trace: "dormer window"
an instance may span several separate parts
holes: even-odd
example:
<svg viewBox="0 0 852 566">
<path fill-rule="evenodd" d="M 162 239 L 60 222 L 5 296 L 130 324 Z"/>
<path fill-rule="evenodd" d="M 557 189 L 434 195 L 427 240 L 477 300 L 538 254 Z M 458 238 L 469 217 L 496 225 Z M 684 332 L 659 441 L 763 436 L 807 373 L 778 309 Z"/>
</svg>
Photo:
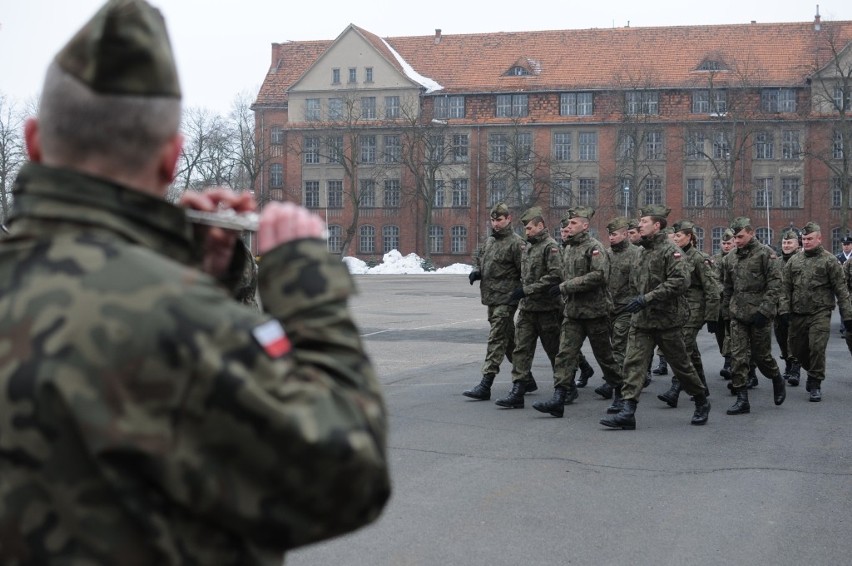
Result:
<svg viewBox="0 0 852 566">
<path fill-rule="evenodd" d="M 524 76 L 539 75 L 541 70 L 541 66 L 539 62 L 530 58 L 522 57 L 515 62 L 504 74 L 504 76 Z"/>
<path fill-rule="evenodd" d="M 531 75 L 530 71 L 524 67 L 518 66 L 514 66 L 507 71 L 507 75 L 512 76 L 526 76 Z"/>
<path fill-rule="evenodd" d="M 727 65 L 720 58 L 711 56 L 703 59 L 695 69 L 697 71 L 705 71 L 709 72 L 716 71 L 725 71 L 729 70 Z"/>
</svg>

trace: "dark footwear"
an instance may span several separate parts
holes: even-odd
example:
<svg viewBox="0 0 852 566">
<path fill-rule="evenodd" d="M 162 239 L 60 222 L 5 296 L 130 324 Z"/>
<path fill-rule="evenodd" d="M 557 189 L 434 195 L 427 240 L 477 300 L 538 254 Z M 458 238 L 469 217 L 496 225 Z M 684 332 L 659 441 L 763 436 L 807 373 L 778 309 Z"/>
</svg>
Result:
<svg viewBox="0 0 852 566">
<path fill-rule="evenodd" d="M 785 380 L 789 379 L 791 370 L 792 364 L 789 358 L 785 359 L 784 360 L 785 364 L 785 368 L 782 376 L 784 380 Z"/>
<path fill-rule="evenodd" d="M 726 412 L 729 415 L 747 414 L 750 413 L 750 406 L 747 389 L 742 389 L 736 392 L 737 399 L 734 405 L 729 408 Z"/>
<path fill-rule="evenodd" d="M 525 393 L 530 393 L 538 390 L 537 384 L 533 376 L 530 376 L 525 382 Z"/>
<path fill-rule="evenodd" d="M 711 406 L 705 395 L 694 395 L 695 406 L 695 410 L 691 420 L 691 424 L 698 426 L 704 425 L 708 422 Z"/>
<path fill-rule="evenodd" d="M 753 367 L 749 370 L 746 382 L 746 388 L 751 389 L 758 386 L 759 383 L 756 374 L 756 369 Z"/>
<path fill-rule="evenodd" d="M 463 392 L 464 396 L 477 400 L 490 400 L 491 387 L 495 378 L 495 374 L 484 374 L 481 382 L 471 389 Z"/>
<path fill-rule="evenodd" d="M 620 388 L 614 388 L 613 395 L 613 401 L 611 405 L 606 410 L 607 414 L 618 414 L 621 410 L 623 406 L 623 397 L 622 399 Z"/>
<path fill-rule="evenodd" d="M 552 398 L 547 401 L 540 401 L 533 404 L 533 408 L 538 411 L 544 413 L 548 413 L 553 416 L 558 418 L 562 418 L 564 414 L 564 408 L 567 391 L 564 387 L 558 386 L 554 389 Z"/>
<path fill-rule="evenodd" d="M 774 403 L 777 407 L 783 404 L 786 398 L 786 383 L 782 376 L 779 374 L 772 379 L 773 387 L 773 395 Z"/>
<path fill-rule="evenodd" d="M 515 381 L 511 390 L 508 396 L 497 400 L 495 404 L 501 407 L 508 408 L 524 408 L 525 381 Z"/>
<path fill-rule="evenodd" d="M 667 375 L 668 373 L 666 358 L 660 354 L 658 366 L 651 371 L 655 375 Z"/>
<path fill-rule="evenodd" d="M 795 362 L 791 364 L 789 376 L 787 380 L 787 384 L 792 387 L 797 387 L 800 382 L 800 374 L 801 366 L 799 363 Z"/>
<path fill-rule="evenodd" d="M 623 400 L 621 409 L 619 413 L 603 419 L 599 421 L 601 425 L 611 428 L 615 428 L 625 430 L 635 430 L 636 426 L 635 417 L 635 412 L 637 404 L 636 400 L 632 399 Z"/>
<path fill-rule="evenodd" d="M 817 385 L 811 387 L 810 391 L 809 400 L 811 402 L 820 402 L 822 399 L 821 391 L 820 387 Z"/>
<path fill-rule="evenodd" d="M 648 387 L 652 382 L 651 371 L 647 372 L 645 380 L 643 384 L 643 389 Z"/>
<path fill-rule="evenodd" d="M 586 386 L 589 380 L 594 374 L 594 370 L 587 361 L 583 360 L 583 361 L 579 366 L 580 374 L 576 381 L 576 386 L 582 388 Z"/>
<path fill-rule="evenodd" d="M 612 386 L 607 383 L 605 383 L 598 387 L 593 391 L 605 399 L 611 399 L 613 396 L 613 390 Z"/>
<path fill-rule="evenodd" d="M 564 404 L 567 405 L 572 404 L 579 396 L 579 392 L 575 386 L 567 391 L 565 398 Z"/>
<path fill-rule="evenodd" d="M 679 397 L 681 391 L 681 387 L 677 378 L 673 378 L 671 386 L 665 393 L 658 395 L 658 399 L 664 402 L 672 408 L 677 408 Z"/>
<path fill-rule="evenodd" d="M 720 371 L 720 376 L 726 380 L 730 380 L 732 378 L 731 365 L 732 360 L 730 356 L 725 356 L 725 359 L 723 367 Z"/>
</svg>

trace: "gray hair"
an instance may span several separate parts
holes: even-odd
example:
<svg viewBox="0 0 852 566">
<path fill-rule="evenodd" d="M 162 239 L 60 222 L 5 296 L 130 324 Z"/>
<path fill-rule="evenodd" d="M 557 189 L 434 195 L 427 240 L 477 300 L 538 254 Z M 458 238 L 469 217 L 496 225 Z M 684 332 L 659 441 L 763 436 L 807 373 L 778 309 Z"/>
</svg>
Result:
<svg viewBox="0 0 852 566">
<path fill-rule="evenodd" d="M 177 133 L 180 125 L 181 104 L 176 98 L 104 95 L 94 92 L 53 62 L 47 72 L 39 108 L 39 122 L 40 142 L 44 155 L 65 164 L 72 164 L 95 156 L 102 161 L 129 173 L 138 172 L 152 161 L 163 144 Z"/>
</svg>

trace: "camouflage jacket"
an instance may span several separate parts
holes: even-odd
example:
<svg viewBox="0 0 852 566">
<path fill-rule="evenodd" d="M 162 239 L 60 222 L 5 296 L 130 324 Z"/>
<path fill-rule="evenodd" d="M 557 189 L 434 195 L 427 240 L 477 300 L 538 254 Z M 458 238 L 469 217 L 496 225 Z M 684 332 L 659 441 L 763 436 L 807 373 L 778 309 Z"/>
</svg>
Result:
<svg viewBox="0 0 852 566">
<path fill-rule="evenodd" d="M 651 329 L 668 329 L 683 325 L 688 318 L 688 308 L 685 297 L 690 285 L 689 265 L 684 259 L 682 251 L 668 239 L 665 233 L 660 232 L 650 238 L 640 240 L 643 249 L 640 254 L 638 264 L 631 274 L 631 289 L 634 296 L 643 295 L 647 306 L 632 316 L 631 325 L 638 328 Z"/>
<path fill-rule="evenodd" d="M 213 279 L 196 269 L 192 231 L 181 209 L 146 194 L 65 170 L 27 163 L 17 178 L 10 236 L 0 247 L 0 336 L 7 347 L 0 359 L 0 554 L 1 564 L 279 565 L 286 550 L 356 529 L 378 516 L 391 491 L 386 456 L 386 416 L 379 385 L 346 305 L 354 286 L 343 263 L 328 254 L 324 241 L 305 239 L 285 244 L 266 253 L 259 271 L 260 292 L 267 315 L 238 303 Z"/>
<path fill-rule="evenodd" d="M 683 249 L 687 263 L 691 266 L 690 278 L 691 283 L 686 297 L 690 313 L 688 323 L 690 327 L 702 327 L 706 321 L 716 321 L 719 317 L 721 297 L 721 288 L 718 281 L 717 269 L 711 257 L 690 245 Z"/>
<path fill-rule="evenodd" d="M 474 268 L 481 273 L 480 287 L 481 301 L 483 305 L 499 305 L 508 303 L 508 298 L 514 290 L 521 286 L 521 259 L 526 245 L 524 239 L 513 231 L 510 225 L 501 231 L 493 231 L 480 250 L 474 258 Z"/>
<path fill-rule="evenodd" d="M 554 297 L 549 292 L 550 288 L 560 283 L 561 275 L 560 246 L 544 231 L 539 235 L 529 238 L 522 259 L 522 287 L 526 296 L 521 300 L 519 308 L 529 311 L 542 311 L 561 310 L 562 306 L 561 300 L 558 296 Z"/>
<path fill-rule="evenodd" d="M 852 296 L 852 262 L 845 262 L 842 266 L 847 286 L 847 288 L 850 292 L 850 296 Z"/>
<path fill-rule="evenodd" d="M 779 305 L 779 313 L 814 314 L 823 311 L 833 311 L 835 304 L 839 305 L 841 320 L 852 320 L 852 305 L 844 274 L 844 268 L 833 255 L 820 245 L 813 249 L 795 254 L 783 267 L 783 285 Z"/>
<path fill-rule="evenodd" d="M 584 232 L 568 238 L 568 245 L 564 248 L 562 260 L 562 281 L 560 290 L 565 303 L 563 314 L 568 318 L 581 319 L 595 318 L 609 316 L 612 306 L 608 285 L 610 270 L 609 258 L 602 244 L 587 232 Z"/>
<path fill-rule="evenodd" d="M 630 274 L 637 264 L 641 249 L 625 239 L 620 243 L 611 246 L 607 252 L 610 264 L 610 269 L 608 283 L 610 294 L 615 311 L 627 304 L 635 296 L 630 290 Z"/>
<path fill-rule="evenodd" d="M 724 259 L 722 273 L 723 297 L 723 309 L 734 319 L 744 322 L 750 322 L 755 314 L 759 312 L 769 319 L 775 316 L 781 286 L 781 264 L 776 253 L 769 247 L 759 242 L 755 236 L 745 247 L 733 250 Z"/>
</svg>

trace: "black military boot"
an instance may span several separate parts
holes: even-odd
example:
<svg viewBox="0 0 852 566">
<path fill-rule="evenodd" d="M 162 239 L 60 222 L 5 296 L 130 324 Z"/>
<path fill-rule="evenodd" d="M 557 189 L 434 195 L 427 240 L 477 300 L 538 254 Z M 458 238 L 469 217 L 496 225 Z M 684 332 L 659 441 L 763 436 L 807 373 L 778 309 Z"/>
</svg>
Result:
<svg viewBox="0 0 852 566">
<path fill-rule="evenodd" d="M 622 405 L 619 412 L 609 417 L 604 418 L 599 421 L 601 425 L 611 428 L 618 428 L 624 430 L 635 430 L 636 426 L 635 419 L 635 413 L 637 402 L 635 399 L 627 399 L 622 401 Z"/>
<path fill-rule="evenodd" d="M 547 401 L 540 401 L 533 404 L 533 408 L 538 411 L 544 413 L 548 413 L 555 417 L 562 418 L 564 414 L 564 407 L 567 393 L 567 389 L 562 386 L 556 386 L 551 399 Z"/>
<path fill-rule="evenodd" d="M 783 404 L 786 398 L 786 383 L 782 375 L 779 374 L 772 378 L 773 388 L 773 399 L 776 406 Z"/>
<path fill-rule="evenodd" d="M 470 398 L 478 400 L 490 400 L 491 387 L 495 378 L 495 374 L 484 374 L 481 382 L 471 389 L 463 392 L 463 395 Z"/>
<path fill-rule="evenodd" d="M 723 367 L 720 371 L 720 376 L 726 380 L 730 380 L 732 378 L 732 374 L 731 370 L 732 360 L 731 356 L 725 356 L 724 361 Z"/>
<path fill-rule="evenodd" d="M 694 395 L 693 399 L 695 404 L 695 410 L 691 420 L 691 425 L 703 425 L 707 423 L 711 406 L 706 396 L 702 394 Z"/>
<path fill-rule="evenodd" d="M 646 374 L 646 375 L 645 379 L 643 383 L 643 389 L 647 388 L 652 382 L 651 372 L 649 370 Z"/>
<path fill-rule="evenodd" d="M 651 371 L 655 375 L 668 375 L 668 368 L 666 360 L 664 356 L 660 354 L 658 366 Z"/>
<path fill-rule="evenodd" d="M 579 392 L 576 386 L 572 386 L 567 388 L 566 389 L 566 394 L 564 404 L 567 405 L 572 404 L 579 396 Z"/>
<path fill-rule="evenodd" d="M 812 378 L 808 377 L 806 384 L 806 389 L 809 394 L 809 402 L 820 402 L 822 398 L 821 392 L 820 381 Z"/>
<path fill-rule="evenodd" d="M 677 377 L 673 377 L 672 380 L 670 389 L 665 392 L 665 393 L 658 395 L 658 399 L 664 402 L 672 408 L 677 408 L 679 397 L 681 390 L 681 386 Z"/>
<path fill-rule="evenodd" d="M 791 368 L 792 364 L 789 358 L 785 358 L 787 359 L 784 359 L 785 364 L 785 368 L 782 376 L 784 380 L 788 380 L 790 376 Z"/>
<path fill-rule="evenodd" d="M 623 406 L 624 401 L 621 395 L 621 391 L 620 387 L 615 387 L 617 388 L 613 388 L 613 401 L 611 405 L 606 410 L 607 414 L 618 414 L 621 410 Z"/>
<path fill-rule="evenodd" d="M 792 362 L 789 376 L 787 380 L 788 385 L 792 387 L 797 387 L 800 382 L 800 375 L 801 365 L 797 362 Z"/>
<path fill-rule="evenodd" d="M 576 386 L 582 388 L 586 386 L 589 380 L 594 374 L 594 370 L 584 358 L 579 365 L 580 374 L 576 381 Z"/>
<path fill-rule="evenodd" d="M 742 388 L 736 391 L 737 398 L 736 402 L 725 412 L 729 415 L 747 414 L 750 413 L 750 404 L 748 398 L 748 392 L 746 388 Z"/>
<path fill-rule="evenodd" d="M 525 393 L 529 393 L 537 391 L 538 387 L 534 378 L 531 374 L 525 381 Z"/>
<path fill-rule="evenodd" d="M 605 383 L 598 387 L 593 391 L 605 399 L 611 399 L 613 396 L 613 388 L 609 383 Z"/>
<path fill-rule="evenodd" d="M 514 381 L 511 391 L 506 397 L 498 399 L 495 404 L 501 407 L 508 408 L 524 408 L 524 398 L 526 381 L 522 380 Z"/>
<path fill-rule="evenodd" d="M 750 366 L 746 382 L 747 389 L 751 389 L 757 387 L 759 383 L 756 374 L 756 369 L 754 366 Z"/>
</svg>

